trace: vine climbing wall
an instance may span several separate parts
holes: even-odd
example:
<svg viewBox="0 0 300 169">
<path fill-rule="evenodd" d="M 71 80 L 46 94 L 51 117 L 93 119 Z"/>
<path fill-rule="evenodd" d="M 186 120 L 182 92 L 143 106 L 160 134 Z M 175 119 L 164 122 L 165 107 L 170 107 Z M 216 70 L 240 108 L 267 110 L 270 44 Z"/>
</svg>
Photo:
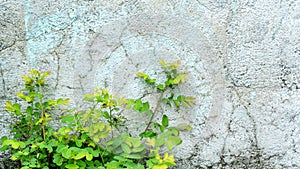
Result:
<svg viewBox="0 0 300 169">
<path fill-rule="evenodd" d="M 186 94 L 195 96 L 197 100 L 195 107 L 179 115 L 179 119 L 192 123 L 193 131 L 185 133 L 183 144 L 174 150 L 179 169 L 218 168 L 231 168 L 295 169 L 300 168 L 300 88 L 300 0 L 135 0 L 65 0 L 61 1 L 51 0 L 46 1 L 30 0 L 0 0 L 0 123 L 1 129 L 0 136 L 8 135 L 8 126 L 12 120 L 4 108 L 5 100 L 16 100 L 15 92 L 22 87 L 21 75 L 33 68 L 52 72 L 49 91 L 52 97 L 72 97 L 74 106 L 81 106 L 83 94 L 93 92 L 94 87 L 105 87 L 113 93 L 132 98 L 151 97 L 139 91 L 146 91 L 135 77 L 137 70 L 150 73 L 159 67 L 159 60 L 174 61 L 179 60 L 190 75 L 185 85 L 180 88 Z M 8 167 L 7 154 L 0 154 L 0 168 Z"/>
</svg>

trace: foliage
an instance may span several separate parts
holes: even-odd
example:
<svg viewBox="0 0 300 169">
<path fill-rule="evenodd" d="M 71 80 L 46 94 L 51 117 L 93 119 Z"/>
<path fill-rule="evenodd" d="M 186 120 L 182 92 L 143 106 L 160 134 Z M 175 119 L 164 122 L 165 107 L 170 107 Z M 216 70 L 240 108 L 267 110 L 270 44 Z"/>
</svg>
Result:
<svg viewBox="0 0 300 169">
<path fill-rule="evenodd" d="M 26 86 L 17 95 L 21 101 L 14 103 L 6 101 L 6 108 L 16 120 L 11 126 L 11 132 L 14 138 L 2 137 L 2 151 L 9 150 L 12 152 L 11 159 L 19 162 L 18 168 L 25 169 L 34 168 L 51 169 L 49 168 L 78 169 L 84 168 L 91 169 L 117 169 L 121 168 L 136 169 L 164 169 L 176 165 L 173 155 L 163 151 L 165 146 L 169 152 L 176 146 L 182 143 L 179 132 L 185 130 L 192 130 L 188 124 L 180 124 L 176 126 L 170 126 L 167 114 L 160 114 L 159 109 L 163 103 L 177 108 L 181 106 L 187 107 L 192 106 L 195 100 L 192 96 L 176 95 L 172 90 L 181 83 L 184 83 L 187 73 L 180 73 L 179 62 L 169 63 L 162 61 L 160 63 L 166 75 L 165 82 L 161 84 L 156 84 L 156 79 L 152 78 L 147 74 L 139 72 L 136 75 L 144 80 L 149 85 L 153 87 L 153 92 L 159 92 L 159 98 L 153 110 L 150 103 L 141 99 L 134 99 L 120 98 L 112 95 L 105 89 L 101 88 L 95 89 L 95 93 L 85 95 L 84 100 L 90 107 L 84 110 L 68 109 L 69 99 L 60 98 L 55 100 L 47 99 L 45 90 L 46 84 L 46 77 L 50 75 L 50 72 L 42 72 L 35 70 L 30 70 L 28 76 L 21 76 Z M 126 109 L 144 113 L 149 116 L 147 124 L 142 132 L 136 137 L 133 136 L 134 131 L 129 131 L 125 133 L 118 130 L 123 127 L 124 119 L 120 114 Z M 49 125 L 52 113 L 60 113 L 62 114 L 60 120 L 63 124 L 57 130 Z M 160 121 L 155 121 L 153 117 L 159 117 Z"/>
</svg>

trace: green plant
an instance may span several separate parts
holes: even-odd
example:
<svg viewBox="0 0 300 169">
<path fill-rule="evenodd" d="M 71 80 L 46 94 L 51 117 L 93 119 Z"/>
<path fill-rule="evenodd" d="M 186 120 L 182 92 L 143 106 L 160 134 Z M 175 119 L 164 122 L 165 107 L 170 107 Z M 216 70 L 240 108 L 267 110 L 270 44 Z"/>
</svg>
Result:
<svg viewBox="0 0 300 169">
<path fill-rule="evenodd" d="M 6 108 L 16 120 L 11 126 L 12 130 L 13 138 L 2 137 L 2 151 L 9 150 L 13 153 L 10 159 L 18 161 L 20 169 L 39 168 L 48 169 L 52 168 L 73 169 L 83 168 L 92 169 L 117 169 L 121 168 L 138 169 L 165 169 L 176 164 L 173 155 L 166 152 L 164 147 L 169 151 L 182 142 L 178 132 L 185 130 L 192 130 L 188 124 L 179 124 L 176 126 L 170 126 L 168 115 L 160 113 L 161 103 L 178 108 L 181 106 L 187 107 L 192 106 L 195 100 L 193 97 L 180 95 L 173 91 L 180 83 L 184 83 L 187 74 L 180 71 L 179 66 L 180 62 L 171 63 L 167 63 L 161 60 L 160 63 L 166 76 L 164 83 L 158 84 L 155 79 L 144 73 L 138 71 L 137 76 L 142 78 L 148 85 L 152 86 L 154 92 L 159 92 L 159 97 L 153 110 L 148 102 L 141 99 L 134 99 L 122 98 L 112 95 L 105 89 L 101 88 L 95 89 L 95 93 L 85 95 L 84 100 L 89 107 L 88 109 L 80 110 L 75 109 L 71 110 L 63 107 L 69 105 L 69 99 L 64 99 L 60 98 L 55 100 L 48 99 L 45 95 L 46 86 L 45 79 L 51 73 L 34 70 L 29 71 L 29 76 L 22 76 L 25 86 L 17 95 L 21 101 L 14 103 L 6 101 Z M 122 113 L 124 109 L 145 113 L 149 118 L 143 131 L 137 135 L 132 131 L 118 130 L 124 126 L 124 118 L 122 118 Z M 63 124 L 57 129 L 52 128 L 49 124 L 52 113 L 63 113 L 60 119 Z M 159 121 L 154 120 L 154 117 L 158 117 Z"/>
</svg>

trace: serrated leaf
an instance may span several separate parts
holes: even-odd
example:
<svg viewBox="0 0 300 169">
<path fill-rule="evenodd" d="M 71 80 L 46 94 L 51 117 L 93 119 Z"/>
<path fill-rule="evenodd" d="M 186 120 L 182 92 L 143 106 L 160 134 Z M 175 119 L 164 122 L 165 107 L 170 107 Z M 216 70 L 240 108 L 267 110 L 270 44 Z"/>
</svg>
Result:
<svg viewBox="0 0 300 169">
<path fill-rule="evenodd" d="M 168 127 L 169 123 L 168 117 L 165 115 L 163 115 L 162 120 L 162 124 L 164 127 Z"/>
<path fill-rule="evenodd" d="M 188 75 L 189 74 L 180 74 L 173 80 L 173 84 L 179 84 L 180 82 L 184 83 L 185 79 Z"/>
<path fill-rule="evenodd" d="M 186 96 L 185 98 L 184 96 L 184 101 L 191 107 L 192 107 L 196 100 L 196 98 L 190 96 Z"/>
</svg>

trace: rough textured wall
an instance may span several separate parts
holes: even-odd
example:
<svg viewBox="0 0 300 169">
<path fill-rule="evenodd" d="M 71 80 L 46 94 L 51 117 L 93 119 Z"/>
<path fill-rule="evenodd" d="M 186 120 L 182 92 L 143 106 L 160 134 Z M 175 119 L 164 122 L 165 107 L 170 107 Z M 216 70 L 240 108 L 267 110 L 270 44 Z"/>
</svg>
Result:
<svg viewBox="0 0 300 169">
<path fill-rule="evenodd" d="M 21 87 L 20 76 L 31 68 L 52 71 L 51 82 L 53 89 L 50 91 L 54 97 L 73 97 L 75 105 L 80 105 L 83 94 L 92 92 L 94 87 L 106 87 L 113 93 L 118 93 L 123 96 L 134 97 L 143 97 L 143 86 L 134 76 L 137 71 L 152 73 L 158 66 L 158 60 L 162 58 L 168 61 L 180 60 L 190 74 L 187 84 L 180 89 L 184 92 L 196 96 L 198 100 L 196 107 L 185 114 L 179 115 L 179 119 L 193 123 L 193 131 L 186 134 L 183 144 L 174 151 L 178 159 L 178 168 L 260 168 L 273 169 L 300 168 L 300 139 L 299 135 L 300 111 L 300 0 L 294 0 L 129 0 L 66 0 L 62 1 L 50 0 L 45 1 L 31 0 L 0 0 L 0 116 L 1 136 L 8 134 L 9 117 L 3 106 L 6 100 L 15 100 L 15 91 Z M 0 166 L 5 167 L 3 162 Z"/>
</svg>

